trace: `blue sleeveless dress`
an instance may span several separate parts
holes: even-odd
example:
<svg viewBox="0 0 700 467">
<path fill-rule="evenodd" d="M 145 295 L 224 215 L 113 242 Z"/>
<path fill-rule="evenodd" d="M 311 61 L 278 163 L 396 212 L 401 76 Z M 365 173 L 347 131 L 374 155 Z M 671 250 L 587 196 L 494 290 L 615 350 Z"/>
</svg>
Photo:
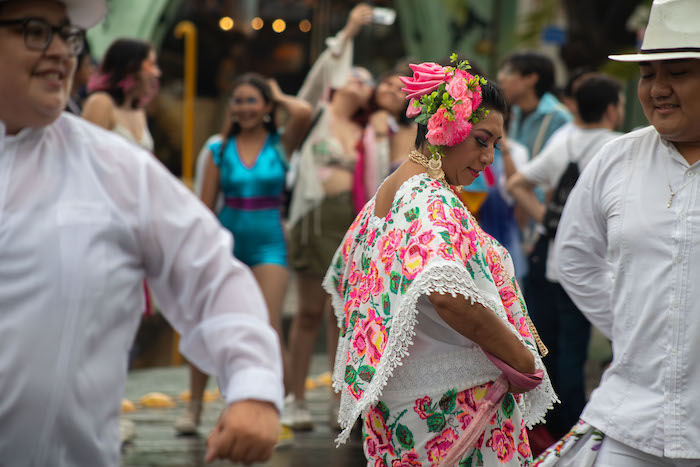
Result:
<svg viewBox="0 0 700 467">
<path fill-rule="evenodd" d="M 223 142 L 214 142 L 209 147 L 215 163 L 219 168 L 220 174 L 219 186 L 225 197 L 225 204 L 218 216 L 220 223 L 234 235 L 234 256 L 250 267 L 262 264 L 277 264 L 283 266 L 287 266 L 287 249 L 281 219 L 281 210 L 284 192 L 287 163 L 279 134 L 269 134 L 263 147 L 252 167 L 246 166 L 241 160 L 237 150 L 236 137 L 231 138 L 226 146 L 225 154 L 221 154 Z"/>
</svg>

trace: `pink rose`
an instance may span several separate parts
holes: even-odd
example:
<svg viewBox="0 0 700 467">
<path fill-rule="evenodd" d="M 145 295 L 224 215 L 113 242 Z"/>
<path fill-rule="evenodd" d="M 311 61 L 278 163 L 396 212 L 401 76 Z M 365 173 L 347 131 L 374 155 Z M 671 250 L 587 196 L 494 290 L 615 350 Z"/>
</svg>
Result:
<svg viewBox="0 0 700 467">
<path fill-rule="evenodd" d="M 435 235 L 430 231 L 425 231 L 418 236 L 419 242 L 423 244 L 424 245 L 428 245 L 435 237 Z"/>
<path fill-rule="evenodd" d="M 438 255 L 443 258 L 447 260 L 454 260 L 454 250 L 451 245 L 450 245 L 446 243 L 441 243 L 438 250 Z"/>
<path fill-rule="evenodd" d="M 505 420 L 500 430 L 497 428 L 493 430 L 491 438 L 486 442 L 486 446 L 492 448 L 501 462 L 507 462 L 512 459 L 515 449 L 514 440 L 511 433 L 514 431 L 513 423 L 509 420 Z"/>
<path fill-rule="evenodd" d="M 358 330 L 354 335 L 352 344 L 357 353 L 357 356 L 360 357 L 365 354 L 366 348 L 366 337 L 364 333 Z"/>
<path fill-rule="evenodd" d="M 386 452 L 393 456 L 396 454 L 391 443 L 392 434 L 391 430 L 387 427 L 383 412 L 376 406 L 372 406 L 365 420 L 367 438 L 365 442 L 365 447 L 370 455 L 370 457 L 380 456 Z M 374 451 L 373 453 L 368 451 Z"/>
<path fill-rule="evenodd" d="M 417 102 L 416 99 L 411 99 L 407 108 L 406 112 L 406 116 L 409 118 L 413 118 L 417 116 L 421 113 L 421 109 L 422 110 L 420 105 L 414 105 L 415 102 Z"/>
<path fill-rule="evenodd" d="M 402 453 L 401 458 L 392 460 L 391 467 L 421 467 L 422 465 L 418 460 L 418 454 L 412 450 L 407 452 Z"/>
<path fill-rule="evenodd" d="M 468 98 L 471 102 L 472 92 L 469 88 L 466 80 L 462 77 L 456 74 L 447 85 L 446 88 L 447 92 L 456 100 L 454 101 L 461 100 L 465 103 Z"/>
<path fill-rule="evenodd" d="M 447 453 L 452 446 L 457 440 L 458 438 L 453 428 L 448 428 L 439 435 L 426 443 L 426 449 L 429 461 L 434 464 L 438 463 Z"/>
<path fill-rule="evenodd" d="M 446 218 L 444 211 L 444 207 L 443 203 L 441 199 L 436 199 L 428 205 L 428 210 L 430 213 L 430 220 L 445 220 Z"/>
<path fill-rule="evenodd" d="M 367 345 L 366 349 L 369 357 L 372 364 L 377 364 L 380 360 L 387 343 L 388 335 L 381 318 L 377 315 L 375 310 L 370 308 L 368 312 L 368 316 L 361 324 L 361 331 L 365 337 Z"/>
<path fill-rule="evenodd" d="M 506 285 L 506 286 L 500 289 L 499 292 L 501 300 L 505 308 L 509 308 L 517 299 L 514 289 L 510 285 Z"/>
<path fill-rule="evenodd" d="M 412 77 L 399 77 L 405 87 L 401 90 L 407 94 L 407 99 L 415 99 L 432 92 L 438 88 L 448 78 L 447 69 L 435 63 L 424 63 L 422 64 L 413 64 L 409 65 L 414 72 Z"/>
<path fill-rule="evenodd" d="M 417 241 L 414 241 L 405 248 L 401 249 L 401 256 L 403 268 L 403 274 L 407 279 L 412 280 L 423 270 L 433 253 L 427 246 L 422 244 Z"/>
<path fill-rule="evenodd" d="M 432 412 L 431 407 L 432 402 L 430 396 L 426 396 L 422 398 L 415 401 L 414 408 L 414 412 L 419 415 L 420 419 L 426 420 L 431 412 Z"/>
<path fill-rule="evenodd" d="M 451 121 L 446 114 L 447 110 L 441 107 L 428 121 L 426 137 L 431 145 L 440 145 L 453 146 L 464 140 L 471 130 L 472 124 L 466 120 L 471 115 L 471 111 L 464 103 L 453 107 L 454 117 Z"/>
<path fill-rule="evenodd" d="M 388 232 L 380 238 L 378 248 L 379 246 L 380 260 L 384 265 L 384 273 L 389 275 L 394 260 L 394 256 L 397 250 L 400 245 L 403 233 L 400 229 L 395 229 Z"/>
</svg>

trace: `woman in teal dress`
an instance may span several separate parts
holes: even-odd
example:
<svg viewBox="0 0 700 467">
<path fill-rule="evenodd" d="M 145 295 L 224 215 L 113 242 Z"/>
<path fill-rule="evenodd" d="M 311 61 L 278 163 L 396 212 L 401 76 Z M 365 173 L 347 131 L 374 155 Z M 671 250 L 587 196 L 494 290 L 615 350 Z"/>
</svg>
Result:
<svg viewBox="0 0 700 467">
<path fill-rule="evenodd" d="M 310 123 L 311 107 L 302 100 L 283 94 L 274 80 L 268 80 L 257 74 L 247 73 L 234 82 L 228 122 L 220 140 L 212 142 L 209 147 L 210 156 L 206 161 L 202 185 L 201 199 L 214 212 L 218 195 L 223 193 L 224 203 L 217 215 L 223 226 L 230 230 L 234 238 L 233 255 L 250 267 L 258 282 L 266 301 L 271 321 L 281 338 L 281 308 L 288 279 L 287 252 L 281 217 L 288 157 L 300 143 Z M 191 401 L 184 417 L 176 421 L 175 428 L 181 434 L 195 434 L 201 413 L 201 403 L 208 376 L 191 366 Z M 283 131 L 278 131 L 275 119 L 277 106 L 286 111 L 287 117 Z"/>
</svg>

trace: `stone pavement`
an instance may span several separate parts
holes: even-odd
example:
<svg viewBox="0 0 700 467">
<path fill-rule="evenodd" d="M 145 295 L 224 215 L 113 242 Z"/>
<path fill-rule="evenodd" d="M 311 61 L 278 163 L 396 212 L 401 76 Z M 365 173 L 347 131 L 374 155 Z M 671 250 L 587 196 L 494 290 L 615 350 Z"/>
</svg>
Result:
<svg viewBox="0 0 700 467">
<path fill-rule="evenodd" d="M 186 367 L 164 367 L 130 372 L 126 386 L 125 397 L 135 403 L 147 393 L 157 391 L 171 396 L 178 404 L 173 408 L 149 408 L 138 407 L 136 411 L 124 415 L 135 423 L 136 435 L 132 442 L 124 447 L 122 455 L 122 466 L 137 467 L 153 466 L 172 467 L 217 466 L 232 465 L 231 463 L 219 462 L 204 465 L 205 437 L 213 427 L 224 404 L 220 399 L 205 404 L 200 437 L 177 437 L 172 427 L 174 420 L 184 413 L 186 403 L 179 400 L 179 395 L 188 388 L 188 371 Z M 358 467 L 366 465 L 358 432 L 353 434 L 349 442 L 337 449 L 333 440 L 337 434 L 328 426 L 328 414 L 330 399 L 330 387 L 320 386 L 307 392 L 307 398 L 315 423 L 314 431 L 303 433 L 295 433 L 292 442 L 279 447 L 269 462 L 260 465 L 275 467 Z M 315 354 L 312 362 L 311 375 L 317 376 L 328 370 L 327 359 L 324 354 Z M 216 384 L 211 379 L 208 389 L 215 390 Z"/>
</svg>

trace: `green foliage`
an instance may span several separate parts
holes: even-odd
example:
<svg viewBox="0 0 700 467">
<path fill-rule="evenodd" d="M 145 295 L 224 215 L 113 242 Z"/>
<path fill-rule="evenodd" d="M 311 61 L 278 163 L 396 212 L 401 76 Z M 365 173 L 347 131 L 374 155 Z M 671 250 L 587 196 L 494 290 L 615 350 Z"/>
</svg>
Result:
<svg viewBox="0 0 700 467">
<path fill-rule="evenodd" d="M 371 381 L 375 373 L 375 369 L 372 367 L 368 365 L 361 365 L 358 370 L 357 376 L 363 381 L 367 382 Z"/>
<path fill-rule="evenodd" d="M 430 432 L 438 433 L 442 431 L 446 424 L 446 420 L 442 412 L 438 412 L 431 415 L 427 418 L 428 430 Z"/>
<path fill-rule="evenodd" d="M 402 447 L 409 450 L 414 447 L 414 441 L 413 436 L 410 430 L 405 426 L 399 423 L 396 428 L 396 432 L 397 438 Z"/>
<path fill-rule="evenodd" d="M 357 372 L 356 371 L 352 366 L 348 365 L 346 367 L 344 379 L 347 384 L 351 384 L 355 382 L 357 376 Z"/>
</svg>

